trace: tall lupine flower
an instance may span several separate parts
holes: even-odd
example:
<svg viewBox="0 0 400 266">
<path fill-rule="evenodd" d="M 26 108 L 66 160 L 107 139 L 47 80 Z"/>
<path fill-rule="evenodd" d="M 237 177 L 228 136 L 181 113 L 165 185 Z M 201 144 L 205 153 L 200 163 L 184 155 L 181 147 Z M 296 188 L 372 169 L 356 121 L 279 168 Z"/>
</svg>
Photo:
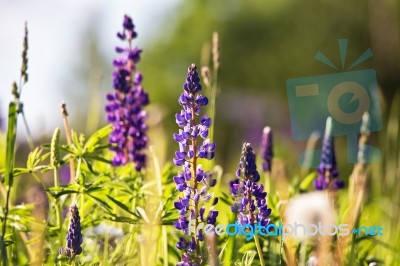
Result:
<svg viewBox="0 0 400 266">
<path fill-rule="evenodd" d="M 313 181 L 315 189 L 320 190 L 324 190 L 329 188 L 335 190 L 340 189 L 344 187 L 344 182 L 338 178 L 339 174 L 337 167 L 334 144 L 334 139 L 332 136 L 332 118 L 328 117 L 326 124 L 325 133 L 323 141 L 322 153 L 321 156 L 320 163 L 317 169 L 318 177 Z"/>
<path fill-rule="evenodd" d="M 271 172 L 272 165 L 273 151 L 273 140 L 272 131 L 270 127 L 265 127 L 263 130 L 262 138 L 261 143 L 261 151 L 262 163 L 261 167 L 264 172 Z"/>
<path fill-rule="evenodd" d="M 131 161 L 135 162 L 136 171 L 139 171 L 145 166 L 146 158 L 144 150 L 147 144 L 148 140 L 146 133 L 148 127 L 145 123 L 146 113 L 143 109 L 149 102 L 149 98 L 147 92 L 142 88 L 141 83 L 143 78 L 141 73 L 136 70 L 136 65 L 140 60 L 140 55 L 142 51 L 137 47 L 132 48 L 132 41 L 137 35 L 132 20 L 129 16 L 125 15 L 123 23 L 123 31 L 117 33 L 118 38 L 127 42 L 127 47 L 116 47 L 116 51 L 121 56 L 113 61 L 114 71 L 112 76 L 113 82 L 114 93 L 110 93 L 106 96 L 108 103 L 106 107 L 107 119 L 113 126 L 113 132 L 110 134 L 109 141 L 112 146 L 110 149 L 116 153 L 112 161 L 114 166 L 123 165 Z"/>
<path fill-rule="evenodd" d="M 230 189 L 232 194 L 235 198 L 235 202 L 231 207 L 231 211 L 238 214 L 238 222 L 243 225 L 246 224 L 252 224 L 250 225 L 258 224 L 262 226 L 267 226 L 269 222 L 269 218 L 268 218 L 272 210 L 268 208 L 266 198 L 267 194 L 264 190 L 264 185 L 256 183 L 260 180 L 260 176 L 257 170 L 255 154 L 250 143 L 244 143 L 243 146 L 238 169 L 236 173 L 236 179 L 230 182 Z"/>
<path fill-rule="evenodd" d="M 82 252 L 82 248 L 81 246 L 83 242 L 82 234 L 81 229 L 79 212 L 78 208 L 76 204 L 72 204 L 70 208 L 70 222 L 68 232 L 66 239 L 66 247 L 64 248 L 60 248 L 60 253 L 61 253 L 73 259 L 76 255 L 80 255 Z"/>
<path fill-rule="evenodd" d="M 184 91 L 180 96 L 178 101 L 182 108 L 181 112 L 176 114 L 176 122 L 180 128 L 178 133 L 173 134 L 174 139 L 179 145 L 179 151 L 176 151 L 173 161 L 176 166 L 181 166 L 183 171 L 173 178 L 177 188 L 182 194 L 174 204 L 180 215 L 178 219 L 174 224 L 175 228 L 184 232 L 187 237 L 181 237 L 176 246 L 183 251 L 182 261 L 176 264 L 180 266 L 195 265 L 199 265 L 205 261 L 201 254 L 200 243 L 205 239 L 202 230 L 192 232 L 190 229 L 197 226 L 200 222 L 208 224 L 215 224 L 218 215 L 218 211 L 213 210 L 213 206 L 217 204 L 219 198 L 213 198 L 212 205 L 207 215 L 205 215 L 205 206 L 200 203 L 209 202 L 213 195 L 207 189 L 216 185 L 216 180 L 209 171 L 204 171 L 201 164 L 198 164 L 198 159 L 210 160 L 214 158 L 216 145 L 207 138 L 212 119 L 203 114 L 199 119 L 196 118 L 200 115 L 201 107 L 208 105 L 208 99 L 200 94 L 201 89 L 202 89 L 196 67 L 193 63 L 188 69 L 186 81 L 183 86 Z"/>
</svg>

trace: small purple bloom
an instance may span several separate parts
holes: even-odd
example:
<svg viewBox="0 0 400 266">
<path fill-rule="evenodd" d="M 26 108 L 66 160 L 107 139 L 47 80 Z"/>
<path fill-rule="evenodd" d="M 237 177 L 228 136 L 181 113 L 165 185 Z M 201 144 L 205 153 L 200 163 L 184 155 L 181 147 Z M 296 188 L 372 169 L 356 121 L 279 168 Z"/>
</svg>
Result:
<svg viewBox="0 0 400 266">
<path fill-rule="evenodd" d="M 113 61 L 113 65 L 115 69 L 112 75 L 112 83 L 115 91 L 106 95 L 108 103 L 105 108 L 108 122 L 112 123 L 114 129 L 109 138 L 109 143 L 112 144 L 111 150 L 115 152 L 112 162 L 114 166 L 126 165 L 129 162 L 135 162 L 135 167 L 138 172 L 146 165 L 146 159 L 145 150 L 148 141 L 147 134 L 147 126 L 145 122 L 147 114 L 143 109 L 149 102 L 149 97 L 147 93 L 143 88 L 141 84 L 143 78 L 140 72 L 136 71 L 136 65 L 140 60 L 140 54 L 143 51 L 136 47 L 131 49 L 131 42 L 137 35 L 134 29 L 134 25 L 131 18 L 125 14 L 123 25 L 123 31 L 117 34 L 120 39 L 127 41 L 127 47 L 116 47 L 116 51 L 121 56 Z"/>
</svg>

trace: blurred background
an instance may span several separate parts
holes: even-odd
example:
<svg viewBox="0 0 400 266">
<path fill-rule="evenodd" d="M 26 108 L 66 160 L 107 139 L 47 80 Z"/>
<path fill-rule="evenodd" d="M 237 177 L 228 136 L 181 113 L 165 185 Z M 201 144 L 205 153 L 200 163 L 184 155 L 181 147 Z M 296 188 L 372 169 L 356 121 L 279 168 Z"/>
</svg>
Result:
<svg viewBox="0 0 400 266">
<path fill-rule="evenodd" d="M 241 1 L 237 0 L 155 1 L 101 1 L 97 0 L 77 1 L 12 1 L 0 0 L 0 116 L 4 124 L 8 103 L 11 99 L 11 83 L 19 77 L 24 22 L 28 21 L 29 33 L 29 81 L 22 94 L 26 116 L 36 144 L 48 143 L 54 127 L 63 127 L 59 107 L 62 100 L 67 103 L 73 129 L 90 134 L 105 123 L 103 107 L 105 93 L 111 91 L 112 60 L 116 55 L 114 47 L 120 43 L 115 34 L 120 30 L 124 13 L 131 15 L 139 35 L 135 42 L 143 50 L 142 59 L 138 66 L 144 77 L 144 86 L 150 94 L 152 104 L 149 109 L 153 145 L 164 151 L 163 162 L 172 157 L 177 145 L 172 140 L 172 133 L 178 130 L 173 116 L 179 109 L 177 99 L 181 92 L 188 65 L 195 63 L 202 66 L 209 62 L 203 52 L 210 44 L 213 32 L 218 31 L 220 38 L 221 63 L 215 125 L 215 140 L 217 144 L 217 162 L 232 172 L 238 160 L 242 141 L 250 141 L 258 148 L 263 127 L 267 125 L 272 127 L 275 134 L 276 173 L 288 178 L 298 171 L 298 156 L 307 143 L 292 139 L 285 81 L 292 78 L 329 74 L 337 71 L 313 59 L 319 49 L 336 65 L 341 65 L 337 39 L 344 38 L 349 40 L 346 62 L 352 63 L 369 47 L 375 56 L 356 67 L 356 70 L 376 69 L 380 91 L 380 105 L 382 110 L 383 130 L 372 138 L 376 146 L 381 146 L 385 135 L 390 108 L 400 85 L 399 0 L 355 0 L 351 1 L 325 0 L 320 1 L 304 0 L 259 0 Z M 349 176 L 352 166 L 346 162 L 346 138 L 338 138 L 339 166 L 344 177 Z M 19 133 L 20 149 L 24 150 L 26 132 L 21 123 Z"/>
</svg>

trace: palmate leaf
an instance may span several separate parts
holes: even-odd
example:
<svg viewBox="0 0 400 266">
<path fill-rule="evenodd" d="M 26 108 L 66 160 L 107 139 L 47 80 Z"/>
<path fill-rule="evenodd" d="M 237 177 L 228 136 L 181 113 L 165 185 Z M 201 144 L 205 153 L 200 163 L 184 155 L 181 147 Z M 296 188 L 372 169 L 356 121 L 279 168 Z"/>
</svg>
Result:
<svg viewBox="0 0 400 266">
<path fill-rule="evenodd" d="M 39 167 L 39 164 L 43 162 L 48 158 L 50 154 L 48 153 L 42 154 L 43 151 L 44 150 L 38 147 L 33 150 L 33 151 L 29 153 L 27 161 L 27 169 L 31 172 L 35 172 L 39 170 L 39 171 L 44 167 Z"/>
<path fill-rule="evenodd" d="M 109 146 L 107 145 L 100 145 L 99 143 L 102 139 L 106 137 L 112 132 L 112 128 L 111 124 L 108 124 L 108 125 L 100 129 L 91 135 L 84 146 L 84 148 L 85 152 L 90 153 L 94 151 L 100 147 L 102 148 L 106 148 Z"/>
</svg>

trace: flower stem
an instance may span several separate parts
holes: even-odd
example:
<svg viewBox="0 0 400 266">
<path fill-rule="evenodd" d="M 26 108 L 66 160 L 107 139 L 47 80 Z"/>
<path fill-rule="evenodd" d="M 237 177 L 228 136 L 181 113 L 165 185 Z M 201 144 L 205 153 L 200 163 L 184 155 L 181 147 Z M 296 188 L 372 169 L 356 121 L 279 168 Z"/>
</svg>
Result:
<svg viewBox="0 0 400 266">
<path fill-rule="evenodd" d="M 271 188 L 270 179 L 271 175 L 270 171 L 266 171 L 264 176 L 265 180 L 265 191 L 269 194 L 271 190 L 271 189 L 270 186 Z"/>
<path fill-rule="evenodd" d="M 193 153 L 194 153 L 192 161 L 193 172 L 194 184 L 194 193 L 196 193 L 198 185 L 198 183 L 196 177 L 197 159 L 196 138 L 192 136 L 192 141 Z M 200 245 L 198 237 L 196 233 L 197 233 L 197 229 L 196 229 L 195 233 L 196 249 L 196 263 L 200 263 L 199 259 L 200 257 Z M 199 216 L 198 207 L 198 202 L 194 202 L 195 223 L 195 228 L 199 228 L 198 227 L 198 214 Z M 191 107 L 192 118 L 191 121 L 191 126 L 195 127 L 196 123 L 195 118 L 195 108 L 193 104 Z"/>
<path fill-rule="evenodd" d="M 259 241 L 258 236 L 254 235 L 254 238 L 257 250 L 260 260 L 260 262 L 261 266 L 265 266 L 265 264 L 262 251 Z"/>
<path fill-rule="evenodd" d="M 60 201 L 56 200 L 56 207 L 57 223 L 58 227 L 59 226 L 61 232 L 62 227 L 61 222 L 61 213 L 60 209 L 59 202 Z M 57 168 L 54 168 L 54 186 L 55 188 L 59 187 L 59 183 L 58 170 Z"/>
<path fill-rule="evenodd" d="M 257 235 L 254 235 L 254 239 L 259 257 L 260 258 L 260 262 L 261 266 L 265 266 L 265 264 L 262 251 Z M 251 190 L 250 189 L 248 196 L 248 204 L 250 216 L 250 223 L 255 225 L 256 224 L 256 220 L 254 214 L 251 210 L 252 194 Z"/>
<path fill-rule="evenodd" d="M 68 114 L 66 106 L 65 102 L 61 103 L 61 111 L 63 119 L 66 136 L 67 142 L 68 145 L 72 145 L 72 141 L 71 130 L 68 120 Z M 72 185 L 75 179 L 75 172 L 74 168 L 75 168 L 73 159 L 72 158 L 69 162 L 70 170 L 70 182 Z"/>
<path fill-rule="evenodd" d="M 60 202 L 59 198 L 56 198 L 55 200 L 56 218 L 56 222 L 59 229 L 59 245 L 61 245 L 62 241 L 62 218 Z M 59 187 L 59 181 L 58 168 L 56 167 L 54 167 L 54 187 L 57 188 Z"/>
</svg>

